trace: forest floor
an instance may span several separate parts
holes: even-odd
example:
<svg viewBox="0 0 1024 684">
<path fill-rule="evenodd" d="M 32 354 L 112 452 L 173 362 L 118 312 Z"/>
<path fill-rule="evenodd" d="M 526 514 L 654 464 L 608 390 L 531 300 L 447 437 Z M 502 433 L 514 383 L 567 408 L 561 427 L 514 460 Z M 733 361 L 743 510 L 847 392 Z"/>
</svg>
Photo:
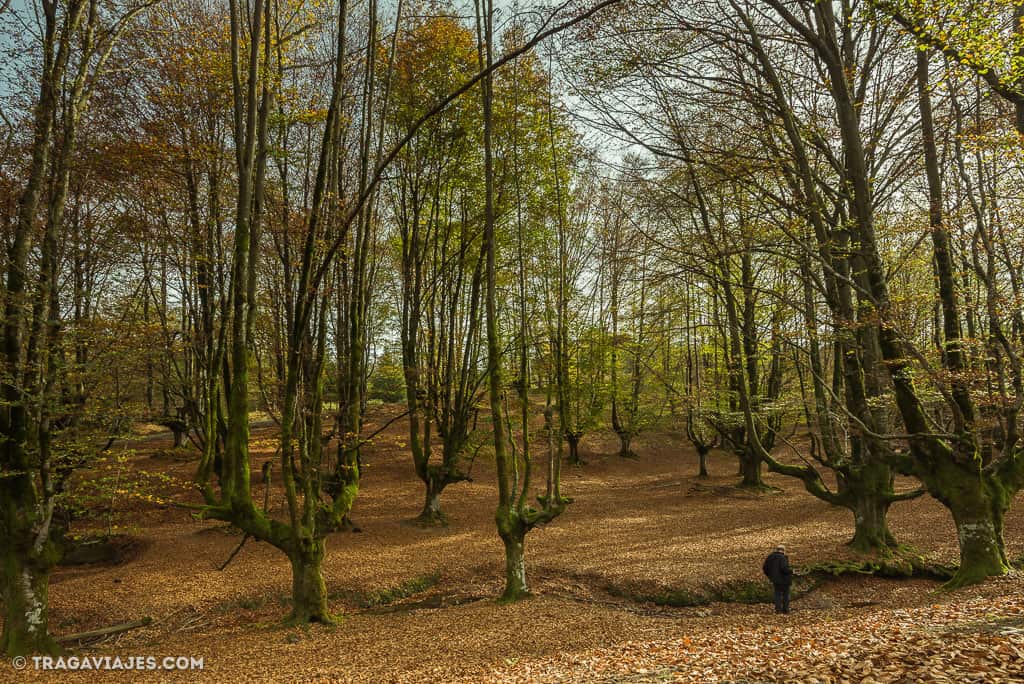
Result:
<svg viewBox="0 0 1024 684">
<path fill-rule="evenodd" d="M 81 649 L 80 654 L 97 656 L 182 655 L 203 658 L 203 670 L 147 673 L 146 681 L 561 682 L 920 682 L 1024 682 L 1024 577 L 1017 574 L 951 593 L 939 591 L 938 582 L 857 576 L 828 581 L 794 601 L 791 615 L 775 615 L 770 604 L 716 603 L 692 607 L 665 607 L 636 598 L 747 580 L 761 582 L 760 562 L 776 543 L 785 543 L 794 566 L 852 556 L 844 544 L 852 534 L 852 516 L 810 497 L 797 481 L 769 474 L 765 479 L 777 491 L 758 493 L 736 489 L 735 460 L 717 451 L 710 457 L 711 478 L 698 480 L 696 455 L 685 439 L 649 433 L 635 444 L 638 459 L 619 459 L 613 435 L 592 435 L 583 441 L 584 466 L 565 468 L 563 492 L 576 499 L 561 518 L 527 536 L 527 571 L 534 597 L 513 605 L 498 605 L 504 559 L 492 518 L 496 499 L 493 464 L 480 458 L 472 470 L 473 481 L 454 485 L 442 497 L 451 521 L 447 527 L 426 529 L 410 524 L 422 506 L 422 490 L 407 452 L 404 420 L 383 431 L 365 451 L 362 487 L 352 517 L 361 530 L 330 536 L 325 571 L 332 608 L 342 615 L 336 626 L 285 627 L 291 582 L 288 560 L 267 544 L 248 542 L 224 571 L 217 570 L 242 538 L 222 523 L 196 521 L 186 509 L 159 503 L 168 492 L 185 492 L 195 464 L 195 451 L 170 449 L 170 439 L 148 439 L 116 448 L 110 461 L 81 476 L 83 492 L 92 486 L 101 515 L 88 524 L 124 535 L 122 562 L 57 568 L 50 587 L 51 627 L 56 634 L 75 633 L 150 616 L 153 624 Z M 899 539 L 938 561 L 956 561 L 955 532 L 948 512 L 930 497 L 894 505 L 890 525 Z M 134 677 L 128 673 L 16 672 L 0 664 L 0 681 L 85 681 Z M 1018 500 L 1007 521 L 1006 537 L 1011 558 L 1024 554 L 1024 501 Z M 274 454 L 274 429 L 260 428 L 253 435 L 254 471 Z M 388 408 L 376 410 L 368 432 L 388 418 Z M 279 489 L 270 489 L 270 508 L 283 505 Z"/>
</svg>

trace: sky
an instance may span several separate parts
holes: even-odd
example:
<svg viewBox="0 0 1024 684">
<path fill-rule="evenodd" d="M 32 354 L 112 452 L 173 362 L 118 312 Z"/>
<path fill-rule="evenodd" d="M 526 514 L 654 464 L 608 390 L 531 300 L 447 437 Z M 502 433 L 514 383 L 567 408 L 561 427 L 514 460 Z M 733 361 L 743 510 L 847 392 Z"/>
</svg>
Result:
<svg viewBox="0 0 1024 684">
<path fill-rule="evenodd" d="M 5 115 L 16 108 L 10 100 L 26 70 L 31 57 L 38 54 L 38 44 L 33 37 L 39 33 L 35 15 L 39 0 L 0 0 L 0 6 L 6 1 L 9 5 L 0 15 L 0 111 Z M 512 14 L 523 14 L 535 9 L 541 11 L 546 6 L 550 7 L 552 0 L 494 0 L 498 15 L 497 22 L 499 28 Z M 457 12 L 471 15 L 473 3 L 469 0 L 451 0 Z M 563 104 L 570 111 L 579 110 L 582 103 L 569 96 Z M 394 12 L 396 0 L 379 0 L 383 12 Z"/>
<path fill-rule="evenodd" d="M 0 16 L 0 74 L 0 98 L 6 99 L 11 93 L 9 78 L 16 74 L 20 64 L 28 53 L 13 41 L 17 39 L 26 38 L 26 27 L 34 25 L 32 6 L 32 0 L 10 0 L 9 6 Z M 25 24 L 31 20 L 33 24 Z M 5 0 L 0 0 L 1 6 Z"/>
<path fill-rule="evenodd" d="M 34 10 L 38 0 L 0 0 L 0 5 L 8 3 L 7 9 L 0 15 L 0 100 L 6 100 L 12 93 L 11 81 L 16 75 L 26 56 L 31 55 L 31 50 L 25 50 L 24 39 L 29 39 L 31 34 L 36 32 Z M 546 3 L 529 0 L 495 0 L 495 5 L 500 15 L 507 15 L 514 6 L 520 11 L 533 7 L 540 6 Z M 471 5 L 465 0 L 453 0 L 457 7 L 471 9 Z M 381 5 L 393 11 L 395 0 L 381 0 Z"/>
</svg>

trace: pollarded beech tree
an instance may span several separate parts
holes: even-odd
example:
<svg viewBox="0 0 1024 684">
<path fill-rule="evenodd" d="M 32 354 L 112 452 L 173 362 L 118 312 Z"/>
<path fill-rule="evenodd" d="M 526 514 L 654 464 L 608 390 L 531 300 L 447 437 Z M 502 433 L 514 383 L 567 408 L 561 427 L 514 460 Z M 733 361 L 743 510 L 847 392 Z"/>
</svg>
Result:
<svg viewBox="0 0 1024 684">
<path fill-rule="evenodd" d="M 946 376 L 934 373 L 908 332 L 900 330 L 879 238 L 880 211 L 870 138 L 866 140 L 858 104 L 863 98 L 863 76 L 855 76 L 850 68 L 852 36 L 860 20 L 851 4 L 771 2 L 767 11 L 800 37 L 802 43 L 828 76 L 828 94 L 835 113 L 836 129 L 843 153 L 842 177 L 848 192 L 848 237 L 851 248 L 849 257 L 834 249 L 834 239 L 828 232 L 816 231 L 817 248 L 833 260 L 848 260 L 856 288 L 856 316 L 867 323 L 859 328 L 872 339 L 862 340 L 856 349 L 864 360 L 864 374 L 845 373 L 847 394 L 858 402 L 867 395 L 859 390 L 860 378 L 875 379 L 878 367 L 884 369 L 893 388 L 895 404 L 907 433 L 910 463 L 881 444 L 872 450 L 886 463 L 910 468 L 934 497 L 948 507 L 957 526 L 962 562 L 949 586 L 959 586 L 1006 572 L 1008 565 L 1002 538 L 1002 521 L 1012 496 L 1024 482 L 1024 468 L 1016 441 L 991 458 L 984 457 L 967 375 L 961 370 L 959 304 L 951 284 L 953 276 L 946 229 L 937 219 L 936 184 L 929 182 L 930 230 L 935 260 L 945 351 L 941 360 Z M 948 429 L 937 428 L 922 393 L 922 383 L 930 384 L 940 392 L 950 422 Z M 861 421 L 863 440 L 870 445 L 886 438 L 877 421 L 864 422 L 872 413 L 868 405 L 853 412 Z M 751 35 L 756 36 L 753 16 L 740 12 Z M 799 132 L 790 124 L 786 129 L 796 149 Z M 928 112 L 927 98 L 920 98 L 919 114 Z M 784 87 L 777 77 L 775 91 Z M 846 352 L 844 360 L 856 357 Z"/>
<path fill-rule="evenodd" d="M 950 585 L 963 585 L 1006 573 L 1009 569 L 1003 536 L 1003 520 L 1014 496 L 1024 485 L 1024 453 L 1019 440 L 1020 409 L 1024 394 L 1020 356 L 1019 303 L 1007 313 L 996 306 L 1000 281 L 1020 279 L 1012 265 L 995 258 L 998 239 L 979 221 L 979 240 L 987 257 L 976 261 L 975 273 L 981 277 L 988 304 L 985 311 L 991 363 L 989 371 L 998 375 L 1001 398 L 994 430 L 981 419 L 962 338 L 963 302 L 956 286 L 957 270 L 948 223 L 943 213 L 944 195 L 939 171 L 935 128 L 932 118 L 928 61 L 919 58 L 917 75 L 928 191 L 928 212 L 942 322 L 942 375 L 913 363 L 921 355 L 886 317 L 891 304 L 881 273 L 882 266 L 871 260 L 873 293 L 881 319 L 881 347 L 894 384 L 897 405 L 907 430 L 914 471 L 933 496 L 949 508 L 957 527 L 962 564 Z M 922 50 L 937 49 L 954 62 L 975 72 L 997 96 L 1013 106 L 1016 134 L 1024 136 L 1024 74 L 1018 57 L 1024 36 L 1024 6 L 1015 2 L 997 2 L 959 12 L 949 12 L 949 5 L 922 0 L 888 2 L 880 0 L 871 4 L 912 33 Z M 920 387 L 921 372 L 940 389 L 946 410 L 952 417 L 951 429 L 938 431 L 931 420 Z M 873 245 L 873 234 L 862 235 Z"/>
<path fill-rule="evenodd" d="M 846 229 L 854 216 L 868 222 L 882 203 L 881 193 L 866 196 L 864 176 L 892 161 L 883 155 L 865 157 L 863 139 L 880 140 L 887 134 L 885 122 L 908 107 L 910 81 L 904 81 L 903 97 L 889 93 L 882 102 L 872 80 L 884 74 L 883 65 L 907 73 L 895 51 L 890 31 L 858 32 L 847 7 L 839 18 L 825 12 L 804 25 L 783 6 L 771 7 L 780 17 L 775 20 L 769 11 L 753 12 L 735 4 L 734 11 L 749 40 L 741 49 L 748 51 L 754 66 L 751 78 L 762 82 L 768 100 L 754 109 L 762 114 L 763 131 L 774 132 L 765 142 L 779 155 L 792 161 L 779 170 L 792 198 L 806 198 L 802 205 L 779 207 L 786 212 L 796 209 L 809 230 L 792 235 L 803 254 L 796 257 L 802 274 L 824 285 L 819 287 L 830 312 L 835 341 L 834 358 L 842 362 L 829 387 L 821 357 L 812 293 L 803 293 L 807 329 L 814 331 L 806 346 L 814 395 L 813 419 L 819 436 L 817 463 L 836 472 L 840 491 L 829 492 L 813 465 L 788 466 L 771 459 L 772 469 L 801 478 L 810 493 L 854 511 L 855 524 L 854 547 L 887 552 L 897 545 L 887 525 L 887 512 L 892 503 L 918 495 L 918 491 L 894 492 L 894 467 L 907 467 L 888 439 L 890 417 L 878 401 L 887 394 L 877 327 L 853 322 L 874 320 L 874 305 L 865 292 L 867 284 L 861 254 L 844 246 L 858 241 Z M 803 26 L 796 29 L 807 41 L 806 59 L 833 74 L 848 73 L 861 63 L 858 79 L 828 93 L 836 108 L 834 127 L 841 131 L 842 156 L 830 152 L 828 177 L 814 168 L 822 146 L 822 133 L 810 132 L 780 73 L 789 48 L 773 44 L 767 37 L 770 25 L 788 25 L 791 20 Z M 832 413 L 840 405 L 853 426 L 846 444 L 842 442 Z M 858 118 L 849 109 L 869 105 L 876 116 Z M 861 194 L 836 195 L 835 188 L 861 187 Z M 820 275 L 811 269 L 809 257 L 822 269 Z M 789 229 L 785 213 L 778 224 Z M 844 399 L 841 405 L 831 400 L 838 395 Z M 809 232 L 817 244 L 807 245 Z"/>
<path fill-rule="evenodd" d="M 727 251 L 730 256 L 719 265 L 729 268 L 731 295 L 722 288 L 721 329 L 729 333 L 721 346 L 734 370 L 727 390 L 737 443 L 756 460 L 802 479 L 808 491 L 854 512 L 856 546 L 886 552 L 896 544 L 885 521 L 890 504 L 917 493 L 893 491 L 894 469 L 910 466 L 894 446 L 888 376 L 874 325 L 876 307 L 865 291 L 867 272 L 859 265 L 863 255 L 849 246 L 863 244 L 848 232 L 852 218 L 881 212 L 907 177 L 902 171 L 913 162 L 907 131 L 891 123 L 914 114 L 911 73 L 891 29 L 864 30 L 846 2 L 840 18 L 815 14 L 825 11 L 809 3 L 757 4 L 713 1 L 682 9 L 650 3 L 624 22 L 649 22 L 664 28 L 650 32 L 650 41 L 608 41 L 619 68 L 611 69 L 585 61 L 580 71 L 591 81 L 590 98 L 606 129 L 685 169 L 675 176 L 678 189 L 662 184 L 670 203 L 686 205 L 698 225 L 712 225 L 746 207 L 745 213 L 770 229 L 772 238 L 764 243 L 724 245 L 717 237 L 699 243 L 705 252 Z M 780 321 L 759 321 L 746 306 L 751 300 L 774 301 L 776 307 L 801 309 L 801 294 L 774 291 L 773 280 L 752 280 L 766 254 L 773 255 L 775 279 L 788 267 L 814 283 L 809 313 L 817 328 L 809 340 L 787 338 L 797 344 L 798 370 L 805 367 L 816 397 L 810 417 L 816 441 L 814 466 L 788 466 L 773 457 L 763 437 L 772 435 L 770 416 L 758 410 L 760 392 L 749 371 L 781 346 L 750 344 L 764 327 L 770 336 Z M 831 86 L 840 72 L 857 76 L 839 94 L 819 88 L 823 73 Z M 722 181 L 732 185 L 742 201 L 709 202 Z M 837 472 L 840 492 L 824 488 L 818 465 Z M 883 178 L 867 196 L 852 191 L 865 177 Z M 833 344 L 823 350 L 816 338 L 822 327 Z M 704 266 L 707 282 L 722 281 L 722 274 Z M 725 305 L 732 298 L 738 310 L 730 322 Z M 731 326 L 740 325 L 739 340 L 732 339 Z M 765 363 L 763 378 L 771 377 L 772 363 Z M 763 395 L 769 397 L 775 392 L 768 382 Z M 753 260 L 745 269 L 743 253 Z M 824 304 L 828 315 L 815 313 Z"/>
<path fill-rule="evenodd" d="M 446 517 L 441 507 L 440 495 L 448 485 L 466 479 L 474 418 L 482 387 L 482 296 L 483 262 L 480 257 L 480 168 L 475 152 L 479 145 L 479 104 L 468 97 L 423 127 L 392 164 L 397 181 L 389 185 L 391 212 L 397 229 L 400 335 L 409 425 L 409 445 L 416 473 L 425 486 L 424 506 L 417 520 L 425 524 L 445 523 Z M 396 100 L 391 115 L 394 134 L 400 136 L 421 113 L 431 93 L 449 91 L 471 76 L 476 66 L 472 32 L 452 17 L 432 15 L 410 26 L 397 43 L 395 79 Z"/>
<path fill-rule="evenodd" d="M 508 91 L 497 90 L 492 75 L 494 65 L 509 61 L 524 53 L 531 41 L 511 45 L 500 59 L 495 60 L 494 3 L 490 0 L 475 3 L 479 73 L 483 75 L 480 94 L 482 106 L 484 193 L 484 224 L 482 252 L 485 265 L 484 293 L 487 376 L 487 391 L 498 483 L 498 505 L 495 514 L 497 529 L 505 549 L 505 587 L 501 597 L 502 601 L 515 601 L 528 594 L 524 548 L 526 534 L 535 527 L 552 521 L 562 513 L 569 502 L 560 492 L 561 448 L 548 447 L 545 494 L 537 496 L 538 508 L 529 503 L 534 467 L 530 441 L 529 402 L 526 390 L 529 336 L 524 316 L 520 316 L 514 348 L 520 377 L 519 408 L 522 427 L 517 444 L 513 437 L 512 412 L 508 409 L 503 364 L 502 315 L 498 301 L 498 278 L 499 248 L 497 189 L 498 177 L 495 157 L 499 100 L 496 92 L 507 98 Z M 574 26 L 615 2 L 604 2 L 571 20 Z M 523 293 L 525 280 L 529 277 L 520 260 L 518 273 L 519 293 Z M 521 313 L 528 303 L 521 301 L 519 305 Z"/>
</svg>

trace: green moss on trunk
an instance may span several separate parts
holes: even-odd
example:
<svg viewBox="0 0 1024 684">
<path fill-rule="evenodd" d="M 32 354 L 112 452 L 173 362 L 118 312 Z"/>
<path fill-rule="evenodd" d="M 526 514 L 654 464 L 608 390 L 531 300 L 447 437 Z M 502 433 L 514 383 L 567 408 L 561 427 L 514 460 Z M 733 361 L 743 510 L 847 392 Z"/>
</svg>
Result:
<svg viewBox="0 0 1024 684">
<path fill-rule="evenodd" d="M 521 525 L 512 525 L 509 531 L 498 530 L 505 548 L 505 588 L 498 601 L 504 603 L 511 603 L 526 597 L 530 594 L 527 583 L 524 548 L 525 542 L 525 530 L 521 529 Z"/>
<path fill-rule="evenodd" d="M 948 590 L 982 582 L 987 578 L 1006 574 L 1011 569 L 1006 556 L 1002 536 L 996 533 L 998 528 L 990 513 L 987 517 L 982 510 L 980 515 L 963 510 L 954 512 L 960 549 L 960 566 L 955 575 L 944 585 Z"/>
<path fill-rule="evenodd" d="M 32 654 L 57 654 L 61 650 L 54 639 L 48 634 L 48 572 L 35 566 L 14 552 L 6 552 L 3 559 L 3 589 L 4 621 L 3 632 L 0 638 L 0 649 L 7 657 Z"/>
<path fill-rule="evenodd" d="M 322 564 L 325 553 L 325 542 L 321 539 L 303 542 L 303 548 L 290 556 L 293 574 L 293 610 L 289 620 L 296 623 L 308 623 L 312 622 L 331 623 L 335 621 L 328 608 L 326 587 L 322 571 Z"/>
<path fill-rule="evenodd" d="M 854 536 L 848 545 L 855 550 L 866 553 L 873 553 L 888 554 L 896 547 L 897 543 L 887 524 L 887 513 L 890 505 L 886 499 L 883 492 L 868 493 L 863 491 L 855 498 L 852 508 L 854 514 L 855 526 Z"/>
<path fill-rule="evenodd" d="M 762 466 L 761 459 L 748 448 L 740 457 L 740 472 L 742 478 L 739 486 L 746 488 L 752 488 L 759 489 L 765 487 L 762 476 Z"/>
</svg>

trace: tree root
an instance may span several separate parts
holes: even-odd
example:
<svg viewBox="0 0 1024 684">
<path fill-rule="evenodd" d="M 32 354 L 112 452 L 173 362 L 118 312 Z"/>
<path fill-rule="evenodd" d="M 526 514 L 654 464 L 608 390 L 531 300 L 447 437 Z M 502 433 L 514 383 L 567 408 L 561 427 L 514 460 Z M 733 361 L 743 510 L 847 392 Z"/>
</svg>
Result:
<svg viewBox="0 0 1024 684">
<path fill-rule="evenodd" d="M 956 572 L 955 566 L 929 561 L 921 555 L 902 548 L 891 554 L 860 559 L 825 561 L 801 567 L 800 574 L 810 576 L 834 577 L 857 574 L 891 578 L 924 578 L 942 581 L 948 581 Z"/>
<path fill-rule="evenodd" d="M 792 593 L 792 598 L 800 598 L 809 594 L 829 580 L 845 575 L 869 575 L 887 578 L 924 578 L 947 582 L 954 574 L 956 567 L 930 561 L 908 547 L 897 547 L 889 554 L 857 559 L 824 561 L 801 567 L 795 572 Z M 772 586 L 767 581 L 735 579 L 704 584 L 696 587 L 669 587 L 653 585 L 618 586 L 606 583 L 603 589 L 610 595 L 638 602 L 673 607 L 697 607 L 712 603 L 771 604 L 774 599 Z"/>
<path fill-rule="evenodd" d="M 604 590 L 613 596 L 638 602 L 671 607 L 694 607 L 707 605 L 711 603 L 770 604 L 775 600 L 772 585 L 766 581 L 734 579 L 705 584 L 695 588 L 685 587 L 640 587 L 635 589 L 607 584 Z M 808 595 L 823 583 L 824 579 L 816 576 L 795 577 L 792 593 L 793 599 Z"/>
</svg>

